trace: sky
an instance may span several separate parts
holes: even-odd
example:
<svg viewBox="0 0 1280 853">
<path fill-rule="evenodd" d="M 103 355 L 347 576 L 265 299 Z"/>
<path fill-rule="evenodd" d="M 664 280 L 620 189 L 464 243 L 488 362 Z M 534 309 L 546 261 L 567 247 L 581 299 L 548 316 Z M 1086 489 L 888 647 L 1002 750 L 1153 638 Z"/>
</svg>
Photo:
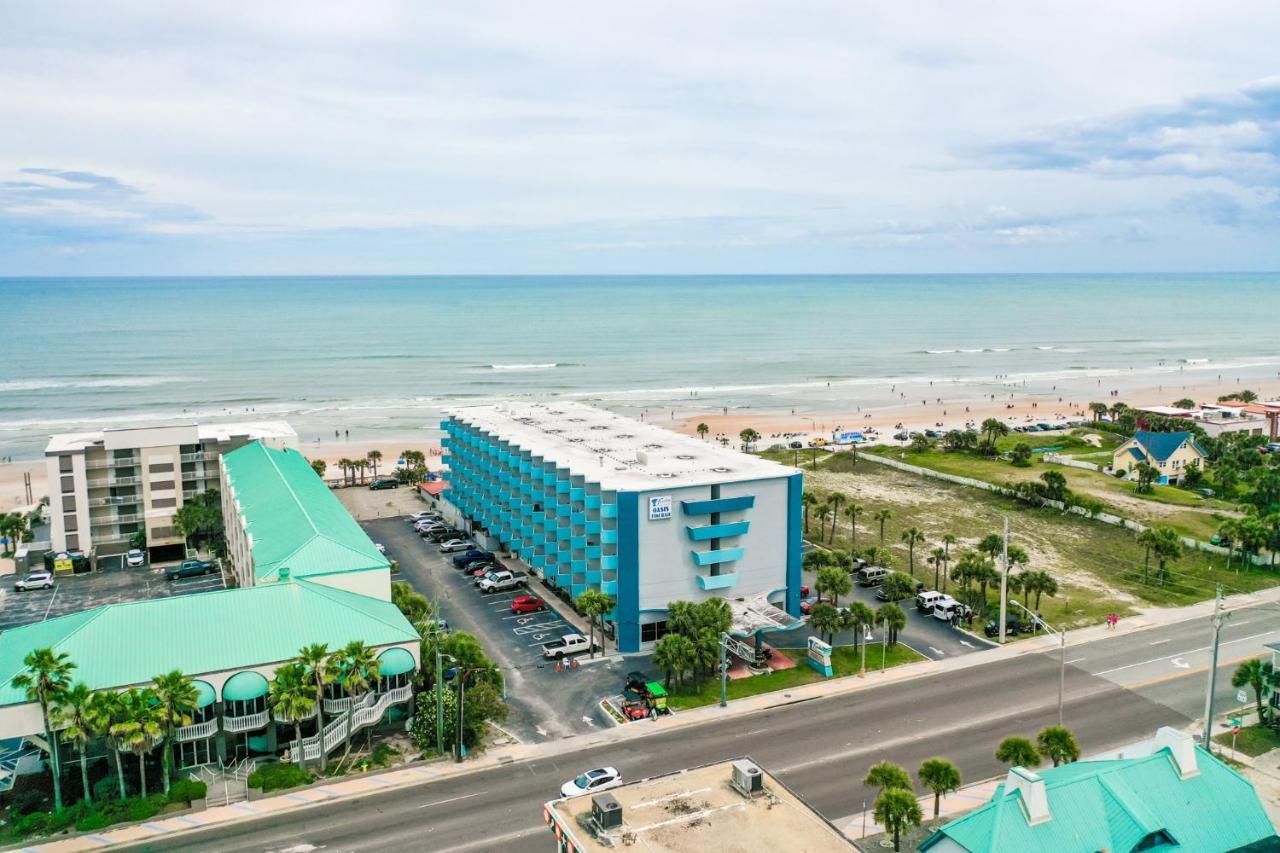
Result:
<svg viewBox="0 0 1280 853">
<path fill-rule="evenodd" d="M 269 3 L 43 2 L 0 4 L 0 276 L 125 275 L 1217 271 L 1280 269 L 1280 4 L 1269 2 L 901 2 L 712 0 L 665 2 Z"/>
</svg>

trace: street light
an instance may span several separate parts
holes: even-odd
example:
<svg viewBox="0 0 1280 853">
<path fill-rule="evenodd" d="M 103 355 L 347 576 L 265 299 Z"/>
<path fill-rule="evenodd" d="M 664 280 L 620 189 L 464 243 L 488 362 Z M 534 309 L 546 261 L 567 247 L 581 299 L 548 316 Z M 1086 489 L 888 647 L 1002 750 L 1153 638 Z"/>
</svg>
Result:
<svg viewBox="0 0 1280 853">
<path fill-rule="evenodd" d="M 1058 710 L 1059 726 L 1063 725 L 1064 713 L 1063 707 L 1064 703 L 1065 669 L 1065 651 L 1066 631 L 1054 629 L 1037 613 L 1030 610 L 1015 600 L 1011 599 L 1007 602 L 1017 607 L 1032 617 L 1033 626 L 1043 627 L 1046 631 L 1057 636 L 1060 642 L 1060 679 L 1058 695 Z"/>
</svg>

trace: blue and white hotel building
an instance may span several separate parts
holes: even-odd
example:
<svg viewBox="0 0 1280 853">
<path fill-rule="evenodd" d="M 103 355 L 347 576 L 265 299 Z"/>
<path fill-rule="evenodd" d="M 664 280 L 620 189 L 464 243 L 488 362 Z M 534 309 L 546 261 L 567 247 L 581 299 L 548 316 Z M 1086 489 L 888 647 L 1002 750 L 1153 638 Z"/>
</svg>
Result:
<svg viewBox="0 0 1280 853">
<path fill-rule="evenodd" d="M 495 539 L 549 583 L 576 596 L 593 587 L 615 597 L 617 604 L 612 616 L 619 652 L 637 652 L 664 635 L 668 602 L 724 597 L 734 610 L 736 635 L 792 625 L 799 613 L 801 574 L 801 475 L 791 468 L 578 403 L 556 401 L 551 403 L 510 403 L 454 409 L 443 419 L 445 462 L 450 467 L 448 499 L 473 530 Z"/>
</svg>

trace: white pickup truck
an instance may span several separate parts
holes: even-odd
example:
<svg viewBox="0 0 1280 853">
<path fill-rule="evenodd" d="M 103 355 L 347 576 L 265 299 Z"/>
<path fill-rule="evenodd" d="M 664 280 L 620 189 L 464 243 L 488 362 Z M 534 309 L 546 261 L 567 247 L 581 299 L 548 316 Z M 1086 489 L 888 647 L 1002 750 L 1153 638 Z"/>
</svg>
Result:
<svg viewBox="0 0 1280 853">
<path fill-rule="evenodd" d="M 543 645 L 543 658 L 552 659 L 558 660 L 567 656 L 599 650 L 599 643 L 592 643 L 584 636 L 575 633 L 564 635 L 557 640 Z"/>
<path fill-rule="evenodd" d="M 524 587 L 528 579 L 526 573 L 515 573 L 508 571 L 496 571 L 487 575 L 479 582 L 478 587 L 483 594 L 497 592 L 507 591 Z"/>
</svg>

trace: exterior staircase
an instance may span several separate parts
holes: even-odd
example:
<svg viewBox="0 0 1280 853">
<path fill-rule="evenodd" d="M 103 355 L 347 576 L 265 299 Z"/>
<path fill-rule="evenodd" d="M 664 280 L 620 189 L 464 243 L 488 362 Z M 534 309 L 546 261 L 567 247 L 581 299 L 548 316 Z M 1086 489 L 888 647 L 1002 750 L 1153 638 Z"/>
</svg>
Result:
<svg viewBox="0 0 1280 853">
<path fill-rule="evenodd" d="M 247 780 L 256 768 L 256 761 L 250 757 L 240 761 L 218 766 L 208 765 L 199 768 L 188 776 L 192 781 L 204 781 L 207 787 L 206 802 L 207 807 L 223 806 L 246 800 L 248 788 Z"/>
<path fill-rule="evenodd" d="M 328 754 L 346 739 L 347 723 L 350 718 L 352 734 L 379 722 L 390 706 L 412 700 L 412 687 L 408 685 L 377 694 L 371 693 L 365 695 L 360 701 L 349 706 L 344 712 L 327 723 L 322 732 L 302 740 L 301 749 L 297 740 L 288 742 L 288 760 L 294 763 L 316 761 L 320 758 L 322 741 L 324 753 Z"/>
</svg>

